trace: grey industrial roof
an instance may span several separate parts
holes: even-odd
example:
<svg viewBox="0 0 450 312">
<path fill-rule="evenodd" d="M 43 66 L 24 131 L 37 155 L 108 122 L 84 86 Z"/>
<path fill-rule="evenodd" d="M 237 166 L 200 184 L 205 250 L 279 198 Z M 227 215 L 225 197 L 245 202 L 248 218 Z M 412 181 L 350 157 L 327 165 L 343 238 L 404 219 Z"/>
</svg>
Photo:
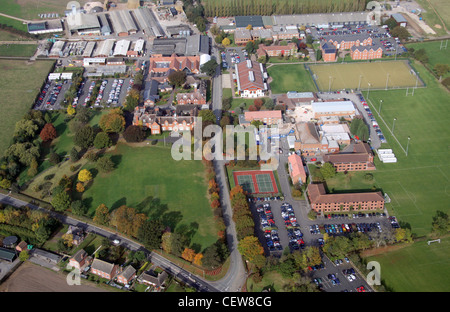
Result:
<svg viewBox="0 0 450 312">
<path fill-rule="evenodd" d="M 112 33 L 111 28 L 107 19 L 107 18 L 106 14 L 99 14 L 98 17 L 100 21 L 101 27 L 101 32 L 104 33 Z"/>
<path fill-rule="evenodd" d="M 66 19 L 68 26 L 69 30 L 74 31 L 76 31 L 86 29 L 93 29 L 97 28 L 100 29 L 100 24 L 98 19 L 96 15 L 78 13 L 73 15 L 69 15 Z"/>
<path fill-rule="evenodd" d="M 149 36 L 158 37 L 162 37 L 164 36 L 164 32 L 156 18 L 151 10 L 147 8 L 142 8 L 138 9 L 132 10 L 140 27 L 143 32 Z"/>
<path fill-rule="evenodd" d="M 119 10 L 115 11 L 111 11 L 110 14 L 111 21 L 113 25 L 114 31 L 117 33 L 128 33 L 133 31 L 137 31 L 137 27 L 132 18 L 130 11 L 126 10 Z"/>
<path fill-rule="evenodd" d="M 210 46 L 209 38 L 208 36 L 200 35 L 194 35 L 192 36 L 188 36 L 187 39 L 186 50 L 185 55 L 190 56 L 194 56 L 202 54 L 209 54 Z"/>
<path fill-rule="evenodd" d="M 315 26 L 319 25 L 328 24 L 356 22 L 367 22 L 367 18 L 368 12 L 344 12 L 340 13 L 324 13 L 308 14 L 286 15 L 273 15 L 273 25 L 298 25 L 296 26 L 304 25 Z"/>
<path fill-rule="evenodd" d="M 16 256 L 16 253 L 12 250 L 0 247 L 0 259 L 9 261 L 13 261 Z"/>
<path fill-rule="evenodd" d="M 252 25 L 253 28 L 260 27 L 264 27 L 262 16 L 256 15 L 254 16 L 236 16 L 235 19 L 235 23 L 237 28 L 245 28 L 249 25 Z"/>
<path fill-rule="evenodd" d="M 406 23 L 407 21 L 404 16 L 400 13 L 395 13 L 391 15 L 393 16 L 392 17 L 399 23 L 404 22 Z"/>
</svg>

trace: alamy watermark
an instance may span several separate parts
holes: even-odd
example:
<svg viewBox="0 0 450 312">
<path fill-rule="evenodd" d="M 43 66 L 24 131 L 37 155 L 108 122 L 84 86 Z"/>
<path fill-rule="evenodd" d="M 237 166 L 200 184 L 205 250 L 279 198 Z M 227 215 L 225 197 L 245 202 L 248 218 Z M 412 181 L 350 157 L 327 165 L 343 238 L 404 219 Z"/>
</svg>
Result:
<svg viewBox="0 0 450 312">
<path fill-rule="evenodd" d="M 370 286 L 377 285 L 381 285 L 381 267 L 379 262 L 375 261 L 370 261 L 369 263 L 368 261 L 366 268 L 371 271 L 366 277 L 366 281 Z"/>
<path fill-rule="evenodd" d="M 197 117 L 192 133 L 191 131 L 183 131 L 182 133 L 172 132 L 170 137 L 179 138 L 172 144 L 171 155 L 174 160 L 222 160 L 228 161 L 233 160 L 252 160 L 261 161 L 261 169 L 268 169 L 273 170 L 278 167 L 280 145 L 279 140 L 280 136 L 278 127 L 270 127 L 263 125 L 257 127 L 253 125 L 249 125 L 245 127 L 239 126 L 228 125 L 223 128 L 218 125 L 208 125 L 203 128 L 202 117 Z"/>
</svg>

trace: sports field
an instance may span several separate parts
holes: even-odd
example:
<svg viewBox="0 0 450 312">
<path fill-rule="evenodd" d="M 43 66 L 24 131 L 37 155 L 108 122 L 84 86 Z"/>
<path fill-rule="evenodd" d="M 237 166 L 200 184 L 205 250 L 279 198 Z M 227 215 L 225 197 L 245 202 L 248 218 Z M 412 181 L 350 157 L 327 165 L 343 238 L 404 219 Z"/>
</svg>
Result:
<svg viewBox="0 0 450 312">
<path fill-rule="evenodd" d="M 441 243 L 433 243 L 428 245 L 426 240 L 414 243 L 404 248 L 374 256 L 368 257 L 365 261 L 378 261 L 380 264 L 380 277 L 389 290 L 397 292 L 446 292 L 450 291 L 450 283 L 448 283 L 448 277 L 450 273 L 450 260 L 449 258 L 450 238 L 441 239 Z"/>
<path fill-rule="evenodd" d="M 244 190 L 251 194 L 274 194 L 278 193 L 278 189 L 276 181 L 274 176 L 273 171 L 264 171 L 253 170 L 249 171 L 234 171 L 233 174 L 235 185 L 241 185 Z"/>
<path fill-rule="evenodd" d="M 424 85 L 409 65 L 407 61 L 375 61 L 373 62 L 358 62 L 330 64 L 317 64 L 309 66 L 320 91 L 352 90 L 360 90 L 386 89 L 413 87 L 417 85 L 419 87 Z"/>
<path fill-rule="evenodd" d="M 304 64 L 279 64 L 270 66 L 268 66 L 267 69 L 268 74 L 272 81 L 270 83 L 270 88 L 273 94 L 278 94 L 285 93 L 290 91 L 307 92 L 316 92 L 317 90 L 314 84 L 314 82 L 308 70 L 306 70 Z"/>
</svg>

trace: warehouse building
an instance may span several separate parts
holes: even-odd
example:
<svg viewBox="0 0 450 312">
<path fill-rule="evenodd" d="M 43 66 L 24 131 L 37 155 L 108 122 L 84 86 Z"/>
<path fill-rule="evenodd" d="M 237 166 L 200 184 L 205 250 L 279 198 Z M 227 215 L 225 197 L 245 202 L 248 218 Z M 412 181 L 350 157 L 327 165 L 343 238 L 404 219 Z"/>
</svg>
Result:
<svg viewBox="0 0 450 312">
<path fill-rule="evenodd" d="M 61 21 L 62 20 L 57 19 L 55 20 L 51 20 L 43 22 L 33 23 L 28 23 L 27 26 L 28 32 L 31 34 L 41 34 L 52 33 L 61 32 L 63 31 L 63 27 Z"/>
<path fill-rule="evenodd" d="M 96 50 L 93 56 L 96 57 L 108 57 L 112 55 L 113 48 L 115 41 L 114 39 L 107 39 L 103 41 L 100 41 Z"/>
<path fill-rule="evenodd" d="M 100 22 L 101 28 L 101 34 L 104 36 L 108 36 L 112 34 L 112 31 L 106 14 L 99 14 L 98 17 Z"/>
<path fill-rule="evenodd" d="M 151 10 L 147 8 L 143 8 L 141 9 L 137 9 L 133 10 L 134 15 L 136 18 L 136 20 L 144 34 L 145 34 L 149 37 L 157 38 L 165 36 L 164 32 L 161 27 L 158 21 Z"/>
<path fill-rule="evenodd" d="M 48 57 L 58 58 L 58 57 L 62 56 L 62 51 L 65 45 L 65 42 L 63 41 L 56 41 L 53 45 L 49 53 Z"/>
<path fill-rule="evenodd" d="M 323 117 L 333 116 L 344 117 L 349 117 L 351 120 L 356 114 L 356 110 L 354 106 L 352 101 L 330 101 L 326 102 L 312 102 L 312 109 L 314 113 L 314 118 L 319 119 Z"/>
<path fill-rule="evenodd" d="M 87 43 L 82 55 L 84 57 L 91 57 L 95 48 L 96 42 L 94 41 L 90 41 Z"/>
<path fill-rule="evenodd" d="M 262 16 L 236 16 L 235 19 L 236 29 L 242 28 L 243 29 L 247 28 L 250 24 L 252 28 L 253 29 L 263 29 L 264 27 Z"/>
<path fill-rule="evenodd" d="M 81 13 L 78 13 L 67 16 L 66 20 L 68 25 L 68 28 L 71 34 L 84 35 L 93 35 L 100 34 L 100 29 L 101 29 L 99 21 L 96 15 L 85 14 Z"/>
<path fill-rule="evenodd" d="M 131 43 L 130 41 L 126 40 L 120 40 L 116 42 L 116 43 L 113 54 L 114 57 L 121 56 L 126 56 Z"/>
<path fill-rule="evenodd" d="M 128 35 L 137 33 L 138 29 L 131 15 L 130 11 L 126 10 L 118 10 L 116 11 L 111 11 L 110 13 L 110 17 L 114 31 L 118 36 L 128 36 Z"/>
</svg>

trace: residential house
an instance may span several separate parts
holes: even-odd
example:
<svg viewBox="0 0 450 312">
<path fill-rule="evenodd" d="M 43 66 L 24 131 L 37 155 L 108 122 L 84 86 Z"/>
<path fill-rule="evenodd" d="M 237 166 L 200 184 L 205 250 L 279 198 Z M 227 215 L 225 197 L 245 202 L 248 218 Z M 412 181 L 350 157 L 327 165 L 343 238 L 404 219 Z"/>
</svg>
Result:
<svg viewBox="0 0 450 312">
<path fill-rule="evenodd" d="M 102 278 L 109 280 L 113 279 L 116 275 L 118 271 L 119 267 L 117 264 L 108 263 L 108 262 L 98 259 L 94 259 L 91 266 L 90 272 Z"/>
<path fill-rule="evenodd" d="M 323 184 L 309 184 L 307 188 L 307 192 L 311 207 L 315 211 L 319 213 L 344 212 L 348 212 L 352 210 L 359 211 L 377 210 L 384 209 L 384 199 L 381 192 L 353 193 L 331 194 L 327 194 Z"/>
<path fill-rule="evenodd" d="M 153 272 L 143 272 L 138 278 L 138 282 L 151 286 L 156 287 L 154 288 L 159 289 L 163 288 L 168 277 L 168 275 L 165 271 L 159 272 L 161 273 L 156 274 Z"/>
<path fill-rule="evenodd" d="M 71 268 L 76 268 L 80 270 L 86 265 L 89 264 L 89 260 L 90 258 L 85 250 L 81 249 L 73 255 L 73 257 L 69 259 L 69 266 L 73 267 Z"/>
<path fill-rule="evenodd" d="M 27 243 L 25 241 L 21 241 L 15 248 L 18 253 L 19 251 L 19 253 L 28 249 L 27 247 L 28 247 Z"/>
<path fill-rule="evenodd" d="M 129 284 L 135 277 L 136 279 L 136 269 L 135 269 L 130 265 L 128 265 L 124 270 L 117 275 L 117 281 L 122 284 L 125 285 Z"/>
<path fill-rule="evenodd" d="M 199 87 L 195 86 L 194 91 L 186 93 L 178 93 L 176 97 L 177 103 L 179 105 L 186 105 L 190 104 L 201 105 L 206 105 L 206 90 L 207 86 L 205 80 L 201 80 Z"/>
<path fill-rule="evenodd" d="M 66 234 L 72 235 L 72 241 L 73 245 L 77 246 L 83 242 L 85 235 L 83 230 L 77 227 L 70 225 L 69 226 L 68 230 Z"/>
</svg>

